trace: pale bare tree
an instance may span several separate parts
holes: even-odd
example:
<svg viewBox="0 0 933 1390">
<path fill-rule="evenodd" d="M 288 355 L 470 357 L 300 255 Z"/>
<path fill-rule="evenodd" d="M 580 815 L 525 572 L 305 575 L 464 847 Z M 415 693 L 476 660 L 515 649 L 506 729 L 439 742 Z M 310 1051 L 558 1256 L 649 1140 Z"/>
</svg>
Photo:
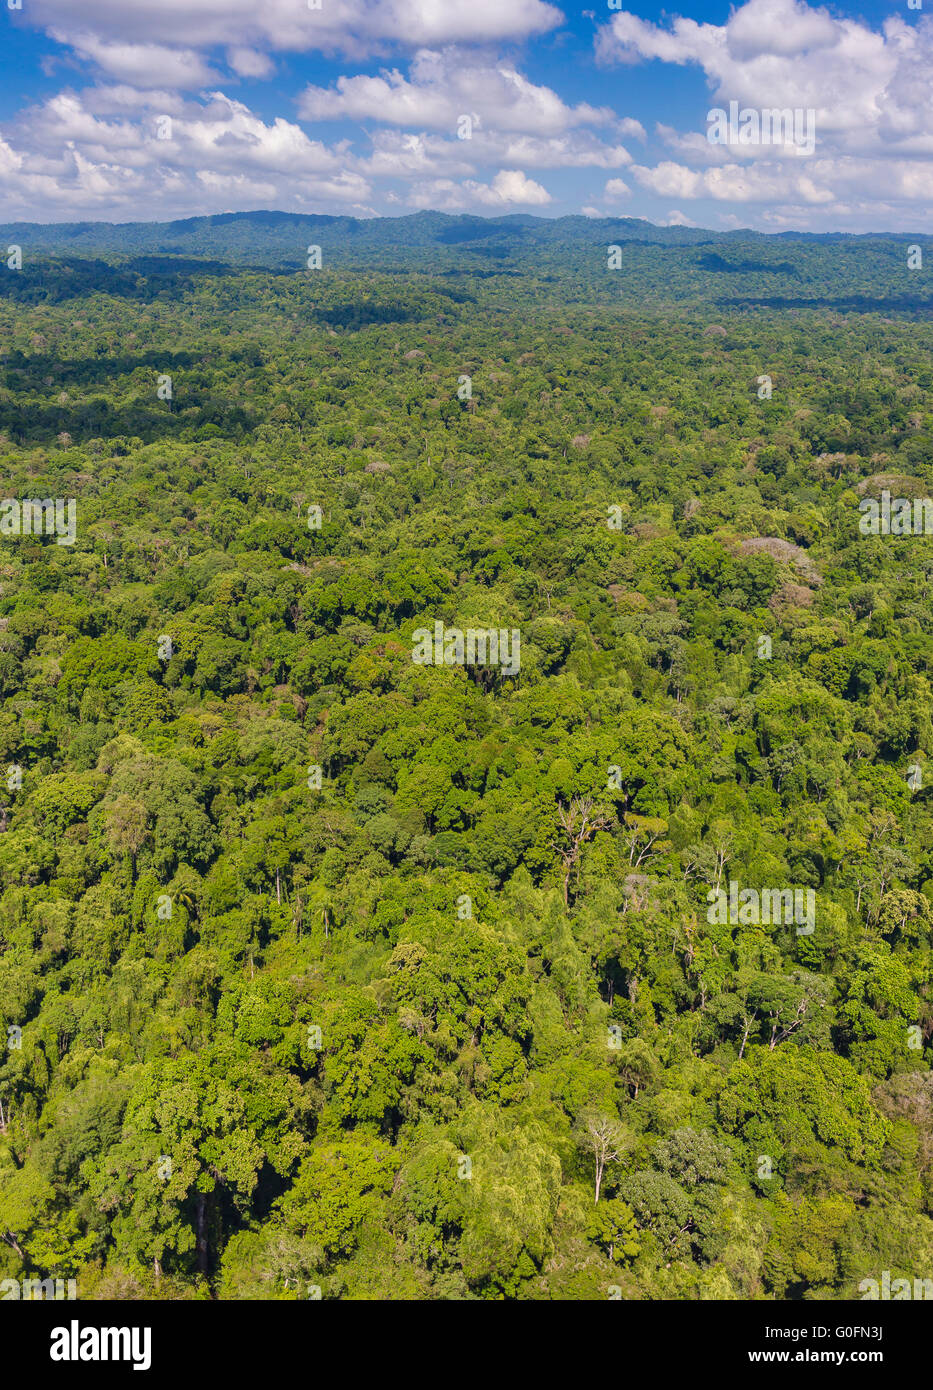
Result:
<svg viewBox="0 0 933 1390">
<path fill-rule="evenodd" d="M 577 1126 L 578 1142 L 593 1154 L 595 1166 L 595 1193 L 594 1204 L 598 1204 L 602 1184 L 607 1166 L 621 1158 L 630 1145 L 630 1138 L 623 1125 L 614 1117 L 595 1110 L 587 1110 L 580 1116 Z"/>
<path fill-rule="evenodd" d="M 565 906 L 569 906 L 569 882 L 574 869 L 578 867 L 583 845 L 610 822 L 609 814 L 601 807 L 596 806 L 591 797 L 573 797 L 568 807 L 558 804 L 558 817 L 561 828 L 570 843 L 565 847 L 559 847 L 564 869 L 563 892 Z"/>
</svg>

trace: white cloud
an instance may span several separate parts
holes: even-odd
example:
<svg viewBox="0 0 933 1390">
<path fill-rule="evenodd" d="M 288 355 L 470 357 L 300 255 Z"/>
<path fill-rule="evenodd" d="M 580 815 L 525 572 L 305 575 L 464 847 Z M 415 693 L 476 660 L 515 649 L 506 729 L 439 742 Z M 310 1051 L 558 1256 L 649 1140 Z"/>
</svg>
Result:
<svg viewBox="0 0 933 1390">
<path fill-rule="evenodd" d="M 476 164 L 467 144 L 422 134 L 411 134 L 393 130 L 376 132 L 372 137 L 373 151 L 370 157 L 361 163 L 372 177 L 390 178 L 461 177 L 476 172 Z"/>
<path fill-rule="evenodd" d="M 406 76 L 396 69 L 375 76 L 341 76 L 332 88 L 308 87 L 299 101 L 299 114 L 306 120 L 342 119 L 383 123 L 370 134 L 372 153 L 357 166 L 369 177 L 416 180 L 410 196 L 417 206 L 428 206 L 429 197 L 439 197 L 444 208 L 510 203 L 541 205 L 551 200 L 545 189 L 524 174 L 500 173 L 489 184 L 469 177 L 488 169 L 539 170 L 566 168 L 616 169 L 631 164 L 631 156 L 622 144 L 606 142 L 584 126 L 606 126 L 644 137 L 643 127 L 635 120 L 618 121 L 611 110 L 583 103 L 570 107 L 550 88 L 533 84 L 507 62 L 498 63 L 451 48 L 417 51 Z"/>
<path fill-rule="evenodd" d="M 656 62 L 692 68 L 704 76 L 711 95 L 698 102 L 693 130 L 657 124 L 658 145 L 639 150 L 637 165 L 621 141 L 648 141 L 641 122 L 532 80 L 495 46 L 551 32 L 563 19 L 557 6 L 541 0 L 324 0 L 319 11 L 298 0 L 28 0 L 17 22 L 39 25 L 73 51 L 53 59 L 55 68 L 89 64 L 98 85 L 62 93 L 2 123 L 0 196 L 13 215 L 173 216 L 215 210 L 216 205 L 370 209 L 375 186 L 382 204 L 484 209 L 549 206 L 552 193 L 537 179 L 544 170 L 597 170 L 583 194 L 589 216 L 638 195 L 638 214 L 651 194 L 662 208 L 696 205 L 697 216 L 722 222 L 729 204 L 757 225 L 839 225 L 920 227 L 933 208 L 933 17 L 893 14 L 879 26 L 808 0 L 744 0 L 719 25 L 676 16 L 654 23 L 630 13 L 597 11 L 597 54 L 603 62 Z M 266 79 L 276 72 L 275 55 L 310 51 L 376 57 L 385 68 L 363 72 L 347 68 L 333 84 L 308 87 L 299 99 L 298 117 L 259 115 L 217 89 L 237 78 Z M 706 137 L 706 109 L 734 101 L 745 107 L 814 109 L 816 154 L 801 158 L 792 147 L 710 144 Z M 363 127 L 364 142 L 320 141 L 300 121 L 348 121 Z M 171 140 L 154 138 L 158 116 L 172 118 Z M 471 139 L 457 139 L 462 115 L 472 117 Z"/>
<path fill-rule="evenodd" d="M 550 195 L 542 185 L 528 178 L 521 170 L 502 170 L 497 173 L 489 186 L 471 184 L 467 185 L 479 200 L 493 206 L 510 205 L 545 205 L 551 201 Z"/>
<path fill-rule="evenodd" d="M 226 57 L 228 66 L 240 76 L 252 78 L 268 78 L 275 72 L 275 64 L 267 55 L 251 48 L 235 47 L 228 50 Z"/>
<path fill-rule="evenodd" d="M 0 177 L 16 174 L 21 168 L 23 161 L 22 156 L 15 151 L 6 141 L 0 138 Z"/>
<path fill-rule="evenodd" d="M 374 120 L 399 126 L 454 131 L 462 114 L 470 116 L 475 126 L 509 132 L 522 132 L 540 136 L 555 135 L 580 125 L 606 125 L 614 119 L 611 110 L 583 104 L 568 107 L 552 89 L 531 83 L 511 63 L 485 64 L 452 47 L 441 51 L 419 50 L 411 63 L 409 79 L 395 69 L 377 76 L 340 76 L 334 88 L 307 87 L 299 103 L 299 114 L 309 120 L 335 119 Z"/>
<path fill-rule="evenodd" d="M 137 147 L 143 142 L 139 126 L 127 120 L 112 122 L 103 121 L 86 109 L 80 97 L 73 93 L 63 92 L 50 99 L 43 107 L 34 110 L 30 118 L 30 131 L 33 142 L 50 154 L 56 154 L 65 144 L 79 142 L 85 145 L 98 146 L 106 159 L 119 152 Z"/>
<path fill-rule="evenodd" d="M 304 0 L 82 0 L 78 8 L 73 0 L 29 0 L 23 14 L 27 22 L 68 30 L 74 25 L 76 7 L 80 10 L 82 29 L 115 42 L 182 44 L 204 49 L 234 47 L 285 52 L 324 51 L 359 55 L 396 45 L 415 46 L 455 42 L 488 43 L 517 40 L 548 32 L 562 22 L 561 10 L 543 0 L 324 0 L 320 10 L 310 10 Z"/>
<path fill-rule="evenodd" d="M 702 195 L 705 191 L 702 173 L 670 161 L 664 161 L 653 168 L 636 165 L 632 167 L 632 174 L 642 186 L 662 197 L 694 198 Z"/>
<path fill-rule="evenodd" d="M 478 149 L 483 157 L 498 162 L 540 169 L 557 168 L 617 168 L 632 164 L 631 154 L 621 145 L 605 145 L 588 132 L 573 132 L 565 136 L 542 139 L 530 136 L 501 137 L 497 135 L 479 136 Z"/>
<path fill-rule="evenodd" d="M 748 60 L 763 56 L 793 57 L 834 47 L 843 36 L 842 26 L 824 9 L 812 9 L 800 0 L 751 0 L 746 5 L 733 13 L 727 25 L 727 38 L 730 51 L 737 59 Z"/>
<path fill-rule="evenodd" d="M 185 116 L 173 123 L 173 142 L 177 145 L 179 159 L 186 162 L 208 159 L 215 170 L 224 166 L 240 170 L 245 164 L 264 173 L 311 173 L 338 169 L 342 160 L 319 141 L 311 141 L 300 127 L 278 116 L 268 126 L 242 103 L 228 98 L 221 92 L 210 93 L 210 102 L 196 120 Z"/>
<path fill-rule="evenodd" d="M 811 8 L 801 0 L 747 0 L 722 27 L 677 17 L 668 30 L 626 13 L 616 14 L 597 36 L 597 53 L 606 61 L 637 61 L 656 58 L 668 63 L 698 65 L 705 73 L 718 105 L 733 100 L 750 107 L 814 109 L 819 140 L 842 142 L 852 149 L 878 148 L 907 135 L 932 131 L 933 87 L 928 78 L 933 62 L 933 23 L 928 18 L 913 26 L 894 15 L 878 32 L 853 19 L 834 19 L 823 8 Z"/>
<path fill-rule="evenodd" d="M 125 84 L 113 85 L 101 85 L 84 89 L 81 94 L 81 102 L 85 109 L 96 114 L 112 114 L 116 112 L 130 112 L 145 109 L 167 114 L 181 113 L 186 101 L 180 93 L 157 89 L 140 90 Z"/>
<path fill-rule="evenodd" d="M 372 208 L 374 183 L 384 199 L 455 209 L 544 208 L 552 202 L 551 193 L 536 175 L 538 170 L 589 167 L 612 170 L 631 165 L 631 157 L 622 146 L 601 143 L 589 130 L 572 130 L 551 137 L 479 130 L 471 141 L 425 132 L 414 134 L 391 128 L 374 132 L 370 155 L 356 154 L 347 139 L 329 143 L 314 139 L 297 123 L 281 117 L 262 119 L 244 102 L 216 89 L 189 99 L 160 89 L 142 91 L 118 82 L 60 94 L 23 112 L 17 122 L 8 128 L 0 162 L 0 197 L 11 216 L 41 219 L 94 215 L 117 220 L 192 215 L 225 207 L 271 206 L 315 210 Z"/>
<path fill-rule="evenodd" d="M 93 63 L 109 76 L 136 86 L 153 87 L 161 84 L 182 89 L 193 89 L 215 80 L 216 75 L 197 53 L 189 48 L 172 48 L 153 43 L 106 42 L 90 32 L 73 33 L 55 29 L 51 34 L 56 40 L 73 48 L 85 60 Z"/>
<path fill-rule="evenodd" d="M 596 47 L 602 61 L 634 62 L 649 60 L 701 68 L 713 93 L 708 106 L 726 109 L 733 100 L 742 108 L 813 111 L 816 140 L 815 157 L 801 157 L 793 145 L 715 145 L 706 140 L 707 110 L 697 111 L 697 128 L 680 132 L 660 123 L 656 133 L 679 158 L 630 170 L 641 186 L 658 196 L 761 204 L 763 208 L 825 209 L 835 220 L 867 217 L 877 192 L 890 200 L 894 225 L 905 219 L 916 226 L 919 204 L 929 204 L 931 195 L 929 156 L 933 154 L 933 20 L 925 16 L 912 26 L 895 14 L 876 31 L 858 19 L 842 18 L 802 0 L 747 0 L 720 26 L 677 16 L 666 27 L 620 11 L 598 33 Z"/>
<path fill-rule="evenodd" d="M 372 193 L 368 177 L 356 167 L 343 142 L 331 148 L 309 138 L 300 127 L 279 117 L 266 124 L 244 104 L 215 91 L 198 101 L 182 102 L 166 113 L 160 102 L 130 103 L 122 87 L 92 89 L 87 103 L 76 93 L 62 93 L 40 106 L 29 109 L 0 146 L 0 198 L 9 217 L 40 218 L 93 214 L 120 220 L 191 215 L 216 210 L 220 196 L 227 208 L 266 206 L 320 210 L 334 204 L 355 209 L 368 208 Z M 157 115 L 171 114 L 170 139 L 159 140 Z M 102 118 L 117 111 L 118 119 Z"/>
<path fill-rule="evenodd" d="M 849 198 L 857 202 L 859 192 L 871 188 L 877 196 L 903 202 L 933 201 L 933 163 L 893 159 L 883 164 L 874 160 L 844 157 L 807 161 L 806 173 L 799 173 L 789 164 L 762 164 L 750 167 L 734 163 L 699 171 L 667 160 L 652 168 L 635 165 L 631 171 L 638 183 L 660 197 L 686 199 L 710 198 L 720 201 L 783 204 L 789 201 L 806 204 L 836 205 L 840 199 Z"/>
<path fill-rule="evenodd" d="M 531 168 L 537 170 L 587 167 L 612 169 L 630 165 L 631 157 L 623 147 L 604 145 L 588 132 L 572 132 L 563 136 L 545 139 L 529 136 L 513 136 L 483 131 L 475 132 L 471 141 L 422 133 L 415 134 L 394 130 L 380 130 L 371 135 L 372 155 L 360 161 L 360 168 L 373 177 L 462 177 L 484 168 L 499 166 Z"/>
<path fill-rule="evenodd" d="M 517 170 L 500 170 L 489 185 L 470 180 L 457 183 L 447 178 L 413 186 L 408 199 L 409 204 L 416 208 L 428 208 L 445 211 L 461 211 L 477 207 L 493 207 L 501 209 L 516 206 L 542 206 L 551 202 L 551 196 L 544 187 Z"/>
</svg>

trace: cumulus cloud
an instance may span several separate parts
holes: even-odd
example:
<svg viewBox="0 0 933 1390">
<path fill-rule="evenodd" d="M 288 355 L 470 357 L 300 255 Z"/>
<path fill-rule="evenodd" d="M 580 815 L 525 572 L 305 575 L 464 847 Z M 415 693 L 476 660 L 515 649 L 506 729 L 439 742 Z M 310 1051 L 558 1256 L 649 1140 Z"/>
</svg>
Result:
<svg viewBox="0 0 933 1390">
<path fill-rule="evenodd" d="M 11 216 L 60 219 L 69 215 L 130 219 L 142 216 L 180 216 L 223 209 L 262 206 L 372 211 L 374 183 L 385 200 L 409 200 L 411 205 L 477 209 L 548 206 L 552 195 L 535 175 L 539 170 L 589 167 L 612 170 L 631 165 L 631 157 L 622 145 L 603 143 L 589 130 L 573 129 L 551 136 L 477 129 L 471 141 L 431 132 L 412 133 L 389 127 L 372 133 L 370 152 L 357 153 L 346 138 L 327 144 L 284 117 L 263 118 L 219 87 L 194 97 L 160 88 L 140 90 L 126 83 L 105 83 L 77 92 L 69 89 L 23 112 L 18 122 L 4 131 L 7 152 L 0 161 L 0 194 Z"/>
<path fill-rule="evenodd" d="M 604 145 L 588 132 L 572 132 L 563 136 L 545 139 L 529 136 L 511 136 L 496 132 L 478 131 L 469 141 L 429 134 L 384 130 L 372 133 L 372 154 L 360 161 L 359 167 L 369 175 L 380 178 L 407 178 L 429 176 L 457 178 L 496 166 L 521 167 L 539 170 L 567 168 L 619 168 L 631 164 L 631 156 L 624 147 Z"/>
<path fill-rule="evenodd" d="M 807 173 L 798 173 L 790 165 L 762 164 L 751 167 L 734 163 L 706 170 L 696 170 L 671 161 L 662 161 L 656 167 L 633 166 L 631 172 L 641 186 L 662 197 L 685 199 L 705 198 L 733 202 L 832 204 L 847 196 L 856 198 L 860 190 L 872 188 L 878 196 L 904 202 L 933 200 L 933 165 L 922 161 L 892 160 L 882 164 L 873 160 L 847 157 L 807 162 Z"/>
<path fill-rule="evenodd" d="M 299 114 L 308 119 L 372 119 L 399 126 L 454 130 L 464 114 L 480 127 L 539 135 L 553 135 L 581 125 L 606 125 L 614 119 L 608 108 L 595 108 L 585 103 L 570 107 L 550 88 L 533 84 L 510 63 L 485 64 L 450 46 L 442 51 L 422 49 L 414 56 L 407 79 L 396 69 L 377 76 L 341 76 L 333 88 L 307 87 L 299 103 Z"/>
<path fill-rule="evenodd" d="M 459 42 L 488 43 L 517 40 L 548 32 L 562 22 L 561 10 L 544 0 L 365 0 L 325 0 L 319 10 L 310 10 L 302 0 L 160 0 L 80 0 L 81 29 L 114 42 L 158 43 L 207 49 L 232 47 L 286 52 L 323 51 L 359 55 L 397 45 L 414 46 Z M 75 0 L 29 0 L 27 20 L 47 28 L 72 29 L 75 17 Z"/>
<path fill-rule="evenodd" d="M 730 51 L 739 59 L 748 60 L 764 56 L 792 57 L 834 47 L 844 35 L 842 25 L 835 21 L 825 9 L 812 9 L 800 0 L 772 0 L 768 5 L 759 0 L 753 0 L 733 13 L 726 28 Z"/>
<path fill-rule="evenodd" d="M 216 90 L 197 100 L 174 102 L 167 111 L 152 101 L 127 102 L 125 88 L 94 89 L 90 104 L 73 92 L 61 93 L 28 112 L 0 147 L 0 195 L 10 217 L 56 217 L 93 214 L 130 220 L 145 216 L 176 216 L 216 210 L 219 199 L 225 208 L 241 209 L 267 205 L 318 210 L 336 203 L 355 211 L 370 207 L 371 184 L 356 167 L 343 142 L 331 147 L 309 138 L 301 127 L 280 117 L 266 123 L 245 105 Z"/>
<path fill-rule="evenodd" d="M 310 139 L 299 126 L 280 117 L 267 124 L 252 113 L 246 105 L 216 92 L 210 94 L 209 101 L 197 118 L 185 116 L 173 123 L 173 139 L 178 145 L 180 159 L 189 162 L 203 162 L 209 158 L 214 169 L 227 165 L 239 169 L 245 164 L 266 173 L 314 173 L 338 168 L 341 162 L 337 155 L 319 142 Z"/>
<path fill-rule="evenodd" d="M 663 162 L 654 168 L 633 167 L 633 175 L 642 185 L 662 197 L 693 198 L 706 197 L 732 202 L 774 202 L 792 195 L 809 203 L 830 203 L 835 195 L 824 185 L 821 175 L 833 172 L 818 166 L 814 175 L 793 176 L 772 165 L 763 165 L 750 168 L 735 163 L 705 171 L 696 171 L 672 162 Z"/>
<path fill-rule="evenodd" d="M 485 158 L 487 151 L 490 162 L 495 161 L 540 169 L 557 168 L 617 168 L 630 164 L 633 158 L 622 145 L 607 145 L 598 140 L 590 132 L 573 132 L 567 135 L 545 139 L 525 135 L 505 138 L 497 133 L 479 134 L 478 149 Z"/>
<path fill-rule="evenodd" d="M 619 168 L 631 163 L 631 156 L 622 144 L 602 139 L 586 126 L 607 127 L 644 138 L 640 122 L 630 119 L 620 122 L 610 109 L 586 104 L 568 105 L 552 89 L 528 81 L 511 62 L 494 62 L 449 46 L 442 50 L 421 49 L 415 54 L 406 77 L 397 68 L 374 76 L 341 76 L 331 88 L 308 87 L 298 103 L 299 114 L 306 120 L 322 121 L 339 119 L 382 123 L 383 128 L 371 132 L 372 152 L 359 168 L 371 177 L 416 180 L 411 196 L 416 206 L 428 206 L 432 196 L 447 210 L 466 206 L 543 205 L 551 200 L 542 185 L 512 171 L 569 168 Z M 466 177 L 493 168 L 501 170 L 489 183 Z"/>
<path fill-rule="evenodd" d="M 494 206 L 513 205 L 545 205 L 551 201 L 550 195 L 542 185 L 528 178 L 521 170 L 502 170 L 497 173 L 490 185 L 467 184 L 479 201 Z"/>
<path fill-rule="evenodd" d="M 185 99 L 181 93 L 160 89 L 140 89 L 124 84 L 101 84 L 82 91 L 81 102 L 84 109 L 98 115 L 147 110 L 170 114 L 179 113 L 184 109 Z"/>
<path fill-rule="evenodd" d="M 267 78 L 275 72 L 275 64 L 267 55 L 254 49 L 239 47 L 235 47 L 228 50 L 227 55 L 227 65 L 240 76 L 251 78 Z"/>
<path fill-rule="evenodd" d="M 655 23 L 622 10 L 597 23 L 596 53 L 602 64 L 653 62 L 702 72 L 709 89 L 690 129 L 659 123 L 650 142 L 640 121 L 598 104 L 574 100 L 526 76 L 500 46 L 551 33 L 563 18 L 550 0 L 327 0 L 319 11 L 295 0 L 32 0 L 12 21 L 41 27 L 71 51 L 52 63 L 89 67 L 94 85 L 63 93 L 2 123 L 0 198 L 18 216 L 168 216 L 260 205 L 371 212 L 375 189 L 381 206 L 433 206 L 454 210 L 549 206 L 553 196 L 539 176 L 550 169 L 582 171 L 572 203 L 634 211 L 690 207 L 703 222 L 733 203 L 747 223 L 790 225 L 922 226 L 933 203 L 933 17 L 893 14 L 878 27 L 808 0 L 744 0 L 718 25 L 675 15 Z M 816 152 L 802 157 L 793 145 L 715 145 L 706 140 L 707 107 L 813 110 Z M 291 65 L 277 56 L 315 51 L 341 60 L 336 79 L 307 87 L 283 115 L 260 116 L 222 91 L 236 79 L 265 80 Z M 353 140 L 321 141 L 300 122 L 353 124 Z M 361 72 L 342 58 L 374 57 L 386 66 Z M 267 112 L 295 98 L 269 88 Z M 625 144 L 643 141 L 635 163 Z"/>
<path fill-rule="evenodd" d="M 517 170 L 500 170 L 489 184 L 468 180 L 458 183 L 447 179 L 436 180 L 413 187 L 408 200 L 411 207 L 428 208 L 446 211 L 462 211 L 480 207 L 491 207 L 503 209 L 515 206 L 542 206 L 551 202 L 551 196 L 544 187 Z"/>
<path fill-rule="evenodd" d="M 933 62 L 933 20 L 909 26 L 901 17 L 891 17 L 878 32 L 853 19 L 833 19 L 825 9 L 810 8 L 803 0 L 747 0 L 722 27 L 677 17 L 668 30 L 627 13 L 618 13 L 598 32 L 597 53 L 604 61 L 638 61 L 649 59 L 701 67 L 720 106 L 734 100 L 749 107 L 814 109 L 819 138 L 855 148 L 875 148 L 921 132 L 929 135 L 933 126 L 933 86 L 928 79 Z"/>
<path fill-rule="evenodd" d="M 110 77 L 136 86 L 153 87 L 161 84 L 182 89 L 195 89 L 217 78 L 208 64 L 191 48 L 173 48 L 153 43 L 108 42 L 89 32 L 74 33 L 54 29 L 50 32 L 56 40 L 73 48 L 82 59 L 95 65 Z"/>
<path fill-rule="evenodd" d="M 711 91 L 710 105 L 725 109 L 734 101 L 740 109 L 812 112 L 816 138 L 815 157 L 802 157 L 793 144 L 711 144 L 707 138 L 707 111 L 697 112 L 697 128 L 680 132 L 661 123 L 656 133 L 679 158 L 631 168 L 640 186 L 660 197 L 758 203 L 772 208 L 831 209 L 836 219 L 861 216 L 878 191 L 910 222 L 918 221 L 910 206 L 929 202 L 931 166 L 925 161 L 933 152 L 933 21 L 924 17 L 914 26 L 893 15 L 876 31 L 860 20 L 839 17 L 804 0 L 747 0 L 720 26 L 675 16 L 668 25 L 650 23 L 631 13 L 618 12 L 597 32 L 596 51 L 601 61 L 629 63 L 652 60 L 702 69 Z"/>
<path fill-rule="evenodd" d="M 341 199 L 369 199 L 376 179 L 384 198 L 420 197 L 431 187 L 452 204 L 475 207 L 546 206 L 551 195 L 534 174 L 549 169 L 618 169 L 632 163 L 622 137 L 646 138 L 643 126 L 632 116 L 621 120 L 608 107 L 564 100 L 556 91 L 525 76 L 512 60 L 495 54 L 495 43 L 546 34 L 562 21 L 560 9 L 544 0 L 328 0 L 317 11 L 296 0 L 180 0 L 82 0 L 77 22 L 75 0 L 32 0 L 21 22 L 39 25 L 91 67 L 98 85 L 31 110 L 10 141 L 31 168 L 40 160 L 55 162 L 65 184 L 55 202 L 116 216 L 134 171 L 133 198 L 138 198 L 148 170 L 150 201 L 161 209 L 187 198 L 193 210 L 210 210 L 206 190 L 238 200 L 253 197 L 288 207 L 302 194 L 277 182 L 288 173 L 313 176 L 320 191 L 324 174 L 343 177 L 326 189 Z M 299 122 L 343 121 L 367 127 L 348 140 L 327 147 L 286 117 L 259 119 L 220 93 L 223 68 L 241 78 L 262 80 L 275 73 L 274 54 L 317 50 L 329 56 L 382 54 L 401 48 L 415 51 L 405 67 L 386 66 L 377 75 L 347 72 L 329 86 L 309 86 L 296 104 Z M 22 179 L 11 194 L 22 206 L 36 188 Z M 154 147 L 152 131 L 169 116 L 172 133 Z"/>
</svg>

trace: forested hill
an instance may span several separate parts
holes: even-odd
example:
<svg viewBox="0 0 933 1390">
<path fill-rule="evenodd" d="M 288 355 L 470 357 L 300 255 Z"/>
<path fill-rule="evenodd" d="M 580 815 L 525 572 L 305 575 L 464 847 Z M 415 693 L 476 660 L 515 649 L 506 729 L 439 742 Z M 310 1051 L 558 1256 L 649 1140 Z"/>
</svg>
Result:
<svg viewBox="0 0 933 1390">
<path fill-rule="evenodd" d="M 601 245 L 609 231 L 616 237 L 673 246 L 730 240 L 765 239 L 755 232 L 719 233 L 684 227 L 660 227 L 640 219 L 592 219 L 576 216 L 553 219 L 517 214 L 496 218 L 425 211 L 396 218 L 359 218 L 260 210 L 196 217 L 168 222 L 113 224 L 98 222 L 40 225 L 25 222 L 0 226 L 0 236 L 22 236 L 44 250 L 98 252 L 105 250 L 210 255 L 275 264 L 293 264 L 297 248 L 309 239 L 325 237 L 340 254 L 364 256 L 377 250 L 397 255 L 438 248 L 475 246 L 481 255 L 500 253 L 511 255 L 533 254 L 535 248 L 569 245 Z"/>
<path fill-rule="evenodd" d="M 608 298 L 635 304 L 708 303 L 740 308 L 754 303 L 775 308 L 809 307 L 927 313 L 933 303 L 928 274 L 908 268 L 909 248 L 919 246 L 933 260 L 933 241 L 925 234 L 871 235 L 723 232 L 676 226 L 657 226 L 638 219 L 545 218 L 521 215 L 493 218 L 425 212 L 398 218 L 359 219 L 256 210 L 161 223 L 8 224 L 0 228 L 0 246 L 21 245 L 24 271 L 15 285 L 0 277 L 0 294 L 42 294 L 33 283 L 40 264 L 53 296 L 57 279 L 49 281 L 50 257 L 64 280 L 118 295 L 137 280 L 163 282 L 168 277 L 250 268 L 293 272 L 305 269 L 310 245 L 320 247 L 322 268 L 427 273 L 486 286 L 500 298 L 506 295 L 579 303 Z M 94 269 L 95 257 L 123 271 L 119 279 Z M 616 265 L 609 267 L 611 246 L 620 247 Z"/>
<path fill-rule="evenodd" d="M 898 238 L 740 238 L 646 228 L 606 264 L 621 228 L 579 223 L 580 241 L 518 243 L 574 230 L 523 218 L 488 225 L 490 238 L 449 239 L 470 219 L 403 218 L 428 244 L 341 266 L 353 243 L 344 223 L 282 221 L 277 266 L 255 215 L 168 229 L 94 230 L 109 246 L 40 244 L 18 228 L 23 266 L 0 271 L 0 1279 L 74 1278 L 80 1299 L 858 1299 L 867 1283 L 933 1276 L 933 536 L 862 526 L 872 508 L 933 498 L 933 327 L 928 318 L 930 256 L 913 272 Z M 323 247 L 322 269 L 304 268 L 309 244 Z"/>
</svg>

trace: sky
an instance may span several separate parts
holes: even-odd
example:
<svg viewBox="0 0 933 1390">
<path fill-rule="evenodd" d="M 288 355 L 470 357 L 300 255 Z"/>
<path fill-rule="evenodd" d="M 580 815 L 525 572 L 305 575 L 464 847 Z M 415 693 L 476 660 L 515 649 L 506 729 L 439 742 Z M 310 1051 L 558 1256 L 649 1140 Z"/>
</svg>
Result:
<svg viewBox="0 0 933 1390">
<path fill-rule="evenodd" d="M 929 232 L 933 206 L 933 0 L 867 0 L 859 6 L 811 5 L 804 0 L 684 0 L 670 9 L 618 0 L 580 6 L 543 0 L 0 0 L 0 220 L 143 222 L 262 208 L 371 217 L 433 209 L 452 213 L 623 216 L 718 229 Z M 761 115 L 774 109 L 796 114 L 794 127 Z"/>
</svg>

